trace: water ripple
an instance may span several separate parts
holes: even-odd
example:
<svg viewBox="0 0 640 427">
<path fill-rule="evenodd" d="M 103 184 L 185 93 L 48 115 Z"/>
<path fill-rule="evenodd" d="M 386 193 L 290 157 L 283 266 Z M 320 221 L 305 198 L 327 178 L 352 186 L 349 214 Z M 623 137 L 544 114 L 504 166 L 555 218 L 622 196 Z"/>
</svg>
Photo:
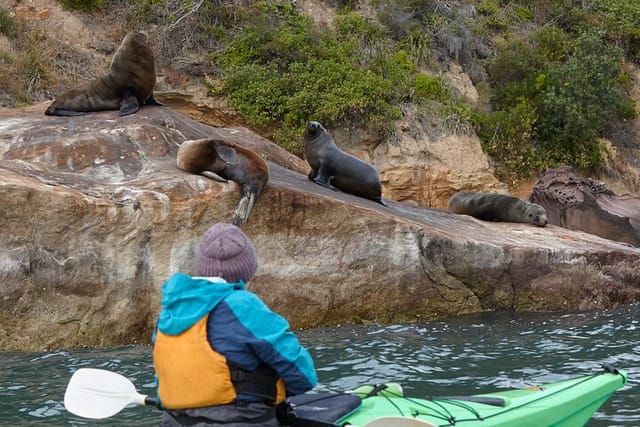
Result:
<svg viewBox="0 0 640 427">
<path fill-rule="evenodd" d="M 320 382 L 316 391 L 343 391 L 368 383 L 400 382 L 407 393 L 415 396 L 464 394 L 538 385 L 600 370 L 600 363 L 609 363 L 629 372 L 629 381 L 600 409 L 589 423 L 587 427 L 639 426 L 640 421 L 640 345 L 637 332 L 640 315 L 640 305 L 634 305 L 615 310 L 556 315 L 540 314 L 489 313 L 414 325 L 399 324 L 332 328 L 305 331 L 297 333 L 314 357 Z M 150 347 L 128 346 L 102 349 L 66 350 L 37 353 L 0 353 L 0 419 L 4 425 L 21 426 L 41 425 L 52 426 L 105 426 L 117 425 L 158 426 L 159 412 L 147 407 L 128 408 L 106 421 L 85 420 L 71 415 L 65 411 L 62 403 L 65 387 L 71 374 L 80 367 L 97 367 L 119 372 L 133 381 L 142 394 L 155 394 Z"/>
</svg>

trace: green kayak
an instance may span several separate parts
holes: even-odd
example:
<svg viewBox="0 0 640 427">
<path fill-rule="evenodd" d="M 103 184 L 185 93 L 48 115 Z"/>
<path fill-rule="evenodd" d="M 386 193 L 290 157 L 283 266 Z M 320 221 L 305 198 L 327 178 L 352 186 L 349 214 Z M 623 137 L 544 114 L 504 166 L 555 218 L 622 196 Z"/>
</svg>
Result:
<svg viewBox="0 0 640 427">
<path fill-rule="evenodd" d="M 514 389 L 477 395 L 425 398 L 404 397 L 401 387 L 394 383 L 376 386 L 362 386 L 352 393 L 339 395 L 321 394 L 314 399 L 309 396 L 303 401 L 291 402 L 295 421 L 289 425 L 298 426 L 406 427 L 432 426 L 527 427 L 543 427 L 548 426 L 577 427 L 583 426 L 614 392 L 627 382 L 627 373 L 607 365 L 598 373 L 524 389 Z M 351 403 L 345 406 L 341 414 L 329 400 L 350 399 Z M 329 409 L 326 418 L 322 413 L 325 408 Z"/>
</svg>

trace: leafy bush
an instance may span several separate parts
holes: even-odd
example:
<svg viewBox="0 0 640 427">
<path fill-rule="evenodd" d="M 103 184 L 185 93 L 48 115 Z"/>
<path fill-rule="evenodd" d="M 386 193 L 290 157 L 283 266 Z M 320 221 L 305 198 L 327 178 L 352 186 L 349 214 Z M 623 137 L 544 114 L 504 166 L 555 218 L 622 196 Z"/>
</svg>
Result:
<svg viewBox="0 0 640 427">
<path fill-rule="evenodd" d="M 218 62 L 224 71 L 224 90 L 230 103 L 239 111 L 248 123 L 265 128 L 279 128 L 272 134 L 275 141 L 293 153 L 301 154 L 301 131 L 310 119 L 322 121 L 328 126 L 345 123 L 377 128 L 382 136 L 389 124 L 399 114 L 393 104 L 402 89 L 406 90 L 408 75 L 413 66 L 406 53 L 383 48 L 376 50 L 367 61 L 358 62 L 356 51 L 376 38 L 375 28 L 350 13 L 341 19 L 337 35 L 327 29 L 318 29 L 310 19 L 296 12 L 289 3 L 257 4 L 253 15 L 246 24 L 245 30 L 229 43 Z"/>
<path fill-rule="evenodd" d="M 554 25 L 545 25 L 533 34 L 533 40 L 536 47 L 536 54 L 540 59 L 541 64 L 549 64 L 556 63 L 565 59 L 569 52 L 569 38 L 560 28 Z"/>
<path fill-rule="evenodd" d="M 65 9 L 74 10 L 91 11 L 96 9 L 103 5 L 104 0 L 60 0 L 60 2 Z"/>
<path fill-rule="evenodd" d="M 573 43 L 558 27 L 542 27 L 530 40 L 514 39 L 504 45 L 496 59 L 488 68 L 494 90 L 492 104 L 496 112 L 481 116 L 480 132 L 487 150 L 515 179 L 524 177 L 532 172 L 529 168 L 555 166 L 567 164 L 586 169 L 597 167 L 601 160 L 599 136 L 611 122 L 633 114 L 632 101 L 621 89 L 620 69 L 621 51 L 606 42 L 602 33 L 590 32 L 583 33 Z M 528 163 L 523 159 L 536 159 Z"/>
<path fill-rule="evenodd" d="M 421 73 L 417 73 L 413 79 L 413 85 L 414 97 L 418 100 L 423 99 L 428 100 L 447 101 L 450 97 L 449 89 L 444 83 L 441 78 L 436 76 L 434 77 Z"/>
<path fill-rule="evenodd" d="M 16 34 L 16 26 L 14 21 L 9 14 L 8 11 L 1 7 L 0 8 L 0 34 L 3 34 L 8 37 L 14 37 Z"/>
<path fill-rule="evenodd" d="M 539 100 L 539 118 L 541 125 L 538 132 L 544 150 L 550 159 L 558 163 L 568 163 L 584 168 L 592 168 L 599 165 L 601 158 L 596 138 L 610 121 L 619 117 L 625 110 L 624 95 L 619 91 L 618 78 L 620 71 L 621 51 L 604 42 L 601 34 L 587 33 L 577 39 L 574 52 L 566 62 L 558 66 L 551 67 Z"/>
<path fill-rule="evenodd" d="M 509 108 L 478 116 L 479 123 L 478 134 L 484 140 L 483 149 L 491 156 L 499 162 L 497 171 L 500 178 L 514 184 L 531 176 L 534 170 L 538 169 L 541 165 L 534 147 L 531 143 L 531 139 L 535 132 L 535 127 L 538 121 L 536 112 L 531 102 L 521 96 L 516 104 Z"/>
<path fill-rule="evenodd" d="M 629 56 L 636 60 L 640 59 L 640 3 L 636 0 L 595 0 L 593 5 L 594 9 L 594 15 L 593 19 L 594 23 L 604 30 L 608 37 L 611 37 L 620 47 L 624 49 Z"/>
</svg>

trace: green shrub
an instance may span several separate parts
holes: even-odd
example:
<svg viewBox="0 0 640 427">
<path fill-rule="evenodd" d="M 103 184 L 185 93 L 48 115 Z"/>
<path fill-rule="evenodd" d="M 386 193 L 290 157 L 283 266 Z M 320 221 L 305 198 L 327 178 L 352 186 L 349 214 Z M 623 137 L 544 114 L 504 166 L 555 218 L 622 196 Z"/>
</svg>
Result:
<svg viewBox="0 0 640 427">
<path fill-rule="evenodd" d="M 21 74 L 24 80 L 26 92 L 26 96 L 30 99 L 24 99 L 28 102 L 32 101 L 30 98 L 34 93 L 41 92 L 43 88 L 47 86 L 48 78 L 49 80 L 48 70 L 50 66 L 50 59 L 45 56 L 39 48 L 35 47 L 27 51 L 21 61 Z"/>
<path fill-rule="evenodd" d="M 595 24 L 606 32 L 607 36 L 613 39 L 631 58 L 636 60 L 640 59 L 640 3 L 636 0 L 595 0 L 593 5 L 594 11 L 592 20 Z"/>
<path fill-rule="evenodd" d="M 356 57 L 361 64 L 366 65 L 382 55 L 389 49 L 390 41 L 384 29 L 380 24 L 369 22 L 362 16 L 355 12 L 351 12 L 340 16 L 336 19 L 336 27 L 338 35 L 338 40 L 343 43 L 356 46 L 354 53 L 358 53 Z"/>
<path fill-rule="evenodd" d="M 98 8 L 104 4 L 104 0 L 60 0 L 60 2 L 65 9 L 73 10 L 92 11 Z"/>
<path fill-rule="evenodd" d="M 477 9 L 478 13 L 485 15 L 490 15 L 494 14 L 498 12 L 500 7 L 497 0 L 482 0 L 478 6 Z"/>
<path fill-rule="evenodd" d="M 558 27 L 554 25 L 544 25 L 534 34 L 533 38 L 536 48 L 536 54 L 540 59 L 541 64 L 549 64 L 558 62 L 564 60 L 569 52 L 570 45 L 568 35 Z"/>
<path fill-rule="evenodd" d="M 503 45 L 499 47 L 498 54 L 494 61 L 488 64 L 487 69 L 493 91 L 492 100 L 493 107 L 497 109 L 508 108 L 518 103 L 520 98 L 529 99 L 535 97 L 536 88 L 535 83 L 539 72 L 544 69 L 537 52 L 534 44 L 520 38 L 514 38 L 509 40 Z"/>
<path fill-rule="evenodd" d="M 541 162 L 531 142 L 537 122 L 537 115 L 532 103 L 522 97 L 510 109 L 492 112 L 478 116 L 478 134 L 484 140 L 483 148 L 497 163 L 497 170 L 499 177 L 513 184 L 515 184 L 530 177 L 535 169 L 540 168 Z"/>
<path fill-rule="evenodd" d="M 400 44 L 403 48 L 409 52 L 411 59 L 416 66 L 419 67 L 426 64 L 430 56 L 431 44 L 431 40 L 429 36 L 419 29 L 415 29 L 410 31 L 407 36 Z"/>
<path fill-rule="evenodd" d="M 611 120 L 617 119 L 625 110 L 625 96 L 621 92 L 618 84 L 620 71 L 621 52 L 604 41 L 601 33 L 587 33 L 577 38 L 575 50 L 566 63 L 551 67 L 538 103 L 539 123 L 538 133 L 548 157 L 555 162 L 571 164 L 583 168 L 592 168 L 599 165 L 601 159 L 596 138 Z"/>
<path fill-rule="evenodd" d="M 418 100 L 434 100 L 444 102 L 450 99 L 450 93 L 449 89 L 439 76 L 432 77 L 423 73 L 418 73 L 413 78 L 413 82 L 414 97 Z"/>
<path fill-rule="evenodd" d="M 6 36 L 11 38 L 15 37 L 16 33 L 16 26 L 14 21 L 10 15 L 9 15 L 8 11 L 1 7 L 0 8 L 0 34 L 4 34 Z"/>
<path fill-rule="evenodd" d="M 606 41 L 603 32 L 584 32 L 574 40 L 558 26 L 549 25 L 541 28 L 528 39 L 512 37 L 499 50 L 497 57 L 487 68 L 493 91 L 490 103 L 496 112 L 483 118 L 480 132 L 487 150 L 515 177 L 528 167 L 546 167 L 566 164 L 585 169 L 597 167 L 601 160 L 598 138 L 612 122 L 634 115 L 634 102 L 624 93 L 621 72 L 622 51 Z M 522 159 L 531 157 L 531 152 L 536 154 L 536 163 L 524 163 Z"/>
<path fill-rule="evenodd" d="M 224 91 L 232 106 L 238 110 L 249 124 L 266 128 L 277 128 L 273 135 L 275 141 L 293 153 L 301 154 L 301 130 L 310 119 L 322 121 L 328 126 L 348 123 L 354 126 L 360 125 L 379 130 L 381 137 L 399 111 L 393 105 L 402 90 L 406 90 L 408 75 L 414 67 L 406 52 L 397 52 L 384 48 L 378 51 L 367 61 L 357 61 L 357 52 L 362 46 L 362 40 L 373 40 L 376 32 L 366 22 L 351 14 L 344 16 L 337 36 L 328 29 L 320 29 L 308 18 L 298 13 L 288 4 L 257 4 L 254 15 L 247 21 L 245 30 L 229 43 L 218 61 L 224 72 Z"/>
</svg>

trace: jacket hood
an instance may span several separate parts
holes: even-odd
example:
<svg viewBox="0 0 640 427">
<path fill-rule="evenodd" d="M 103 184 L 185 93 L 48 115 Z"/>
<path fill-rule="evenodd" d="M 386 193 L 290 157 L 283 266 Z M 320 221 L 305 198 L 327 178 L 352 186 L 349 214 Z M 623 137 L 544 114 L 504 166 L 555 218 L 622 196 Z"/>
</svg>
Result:
<svg viewBox="0 0 640 427">
<path fill-rule="evenodd" d="M 161 304 L 162 308 L 158 320 L 158 329 L 163 333 L 169 335 L 178 335 L 192 326 L 214 308 L 233 291 L 245 289 L 244 282 L 231 283 L 209 278 L 193 278 L 183 273 L 175 273 L 162 285 L 162 297 Z"/>
</svg>

